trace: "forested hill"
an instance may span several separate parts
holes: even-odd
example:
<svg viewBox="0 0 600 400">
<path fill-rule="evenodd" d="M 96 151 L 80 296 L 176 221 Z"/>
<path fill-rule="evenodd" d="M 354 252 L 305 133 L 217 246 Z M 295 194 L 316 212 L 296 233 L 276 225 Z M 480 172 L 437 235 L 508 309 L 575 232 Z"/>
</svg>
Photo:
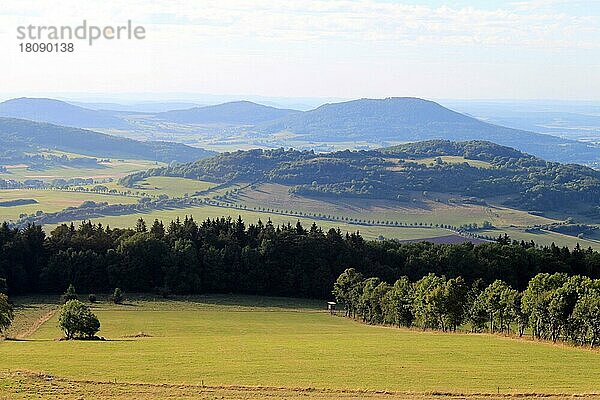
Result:
<svg viewBox="0 0 600 400">
<path fill-rule="evenodd" d="M 218 123 L 250 125 L 258 124 L 267 121 L 278 119 L 289 115 L 298 113 L 299 111 L 288 109 L 281 109 L 254 103 L 247 101 L 236 101 L 222 104 L 202 107 L 195 107 L 190 109 L 169 111 L 157 114 L 156 118 L 169 121 L 181 123 L 208 124 Z"/>
<path fill-rule="evenodd" d="M 12 156 L 19 153 L 36 151 L 42 149 L 49 149 L 58 150 L 93 156 L 143 159 L 167 162 L 175 161 L 186 162 L 215 154 L 206 150 L 172 142 L 143 142 L 109 135 L 87 130 L 25 120 L 9 118 L 0 118 L 0 157 Z"/>
<path fill-rule="evenodd" d="M 437 140 L 402 145 L 374 151 L 346 151 L 323 154 L 290 150 L 255 150 L 226 153 L 191 163 L 149 171 L 124 178 L 123 183 L 130 185 L 142 178 L 154 175 L 178 176 L 215 182 L 271 182 L 290 185 L 295 193 L 313 196 L 360 197 L 405 200 L 410 199 L 410 191 L 436 192 L 485 199 L 493 197 L 517 208 L 542 211 L 579 208 L 591 212 L 596 209 L 600 193 L 600 172 L 584 166 L 549 162 L 508 147 L 482 141 L 454 142 Z"/>
<path fill-rule="evenodd" d="M 487 123 L 469 116 L 452 111 L 434 102 L 416 98 L 389 98 L 385 99 L 363 99 L 323 105 L 313 110 L 288 115 L 276 121 L 272 121 L 259 125 L 255 129 L 258 134 L 268 134 L 282 131 L 286 131 L 301 135 L 307 139 L 323 141 L 373 140 L 404 142 L 440 139 L 457 141 L 472 140 L 486 140 L 503 145 L 510 146 L 548 160 L 592 164 L 600 161 L 600 148 L 592 145 L 548 135 L 508 128 Z"/>
</svg>

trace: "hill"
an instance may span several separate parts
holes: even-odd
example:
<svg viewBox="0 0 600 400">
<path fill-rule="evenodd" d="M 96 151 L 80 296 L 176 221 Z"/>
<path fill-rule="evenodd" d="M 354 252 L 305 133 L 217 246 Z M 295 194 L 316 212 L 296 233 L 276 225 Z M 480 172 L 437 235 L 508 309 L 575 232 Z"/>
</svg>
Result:
<svg viewBox="0 0 600 400">
<path fill-rule="evenodd" d="M 43 122 L 66 126 L 84 128 L 127 129 L 131 126 L 125 121 L 107 112 L 89 109 L 67 103 L 59 100 L 43 98 L 16 98 L 0 103 L 0 117 L 23 119 L 39 122 Z"/>
<path fill-rule="evenodd" d="M 86 155 L 105 157 L 133 158 L 168 162 L 174 161 L 185 162 L 215 154 L 206 150 L 171 142 L 143 142 L 122 138 L 87 130 L 25 120 L 8 118 L 0 118 L 0 157 L 14 156 L 24 152 L 32 152 L 44 149 L 58 150 Z"/>
<path fill-rule="evenodd" d="M 580 208 L 590 212 L 597 207 L 597 199 L 600 195 L 600 172 L 584 166 L 546 161 L 510 148 L 483 141 L 454 142 L 437 140 L 402 145 L 373 151 L 346 151 L 323 154 L 290 150 L 255 150 L 226 153 L 187 164 L 152 170 L 124 178 L 123 183 L 131 185 L 138 180 L 155 175 L 177 176 L 215 182 L 270 182 L 293 186 L 292 191 L 302 195 L 391 199 L 405 201 L 410 191 L 433 192 L 480 199 L 501 198 L 504 203 L 521 209 L 542 211 Z M 442 156 L 461 157 L 465 162 L 444 162 Z"/>
<path fill-rule="evenodd" d="M 237 101 L 222 104 L 202 107 L 196 107 L 184 110 L 175 110 L 156 114 L 156 118 L 178 123 L 205 124 L 221 123 L 228 124 L 253 125 L 299 113 L 299 111 L 288 109 L 281 109 L 263 105 L 247 101 Z"/>
<path fill-rule="evenodd" d="M 371 140 L 406 142 L 440 139 L 456 141 L 473 140 L 484 140 L 516 148 L 545 159 L 562 162 L 593 163 L 600 162 L 600 148 L 593 145 L 548 135 L 508 128 L 487 123 L 460 113 L 455 112 L 434 102 L 416 98 L 389 98 L 385 99 L 364 99 L 323 105 L 313 110 L 288 115 L 276 121 L 271 121 L 255 127 L 257 133 L 268 134 L 285 131 L 303 135 L 313 140 L 328 141 Z"/>
</svg>

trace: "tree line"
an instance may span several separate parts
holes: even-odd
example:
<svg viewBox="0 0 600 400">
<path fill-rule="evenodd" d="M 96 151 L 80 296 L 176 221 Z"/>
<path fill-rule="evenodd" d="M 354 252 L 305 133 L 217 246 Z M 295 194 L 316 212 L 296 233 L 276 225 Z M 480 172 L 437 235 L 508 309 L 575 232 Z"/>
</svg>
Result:
<svg viewBox="0 0 600 400">
<path fill-rule="evenodd" d="M 528 330 L 535 339 L 569 342 L 594 347 L 600 339 L 600 280 L 579 275 L 569 276 L 564 273 L 541 273 L 534 276 L 523 291 L 518 291 L 502 280 L 495 280 L 487 286 L 481 278 L 469 285 L 461 276 L 451 279 L 431 273 L 412 283 L 406 276 L 401 277 L 392 285 L 376 277 L 365 278 L 353 268 L 349 268 L 339 276 L 333 286 L 333 294 L 339 303 L 343 305 L 346 317 L 359 318 L 370 324 L 382 324 L 446 331 L 456 331 L 461 326 L 469 328 L 472 332 L 515 333 L 522 337 Z"/>
<path fill-rule="evenodd" d="M 454 278 L 461 276 L 470 284 L 480 278 L 487 284 L 499 278 L 518 290 L 524 290 L 535 274 L 560 272 L 600 279 L 600 253 L 589 249 L 550 246 L 540 247 L 531 242 L 516 242 L 505 236 L 497 241 L 475 245 L 471 243 L 454 244 L 404 243 L 391 240 L 376 241 L 366 240 L 358 232 L 344 233 L 338 229 L 323 230 L 314 223 L 308 227 L 298 224 L 275 225 L 270 221 L 247 224 L 241 219 L 224 218 L 208 219 L 198 223 L 191 216 L 165 224 L 157 220 L 148 225 L 141 218 L 133 228 L 121 229 L 87 222 L 60 225 L 47 235 L 40 226 L 32 224 L 20 229 L 11 227 L 6 223 L 0 224 L 0 281 L 6 280 L 8 294 L 37 293 L 63 293 L 71 283 L 82 293 L 107 293 L 118 287 L 128 292 L 155 292 L 179 294 L 214 293 L 237 293 L 326 299 L 330 297 L 332 284 L 345 269 L 353 267 L 369 276 L 379 276 L 383 281 L 393 282 L 405 275 L 413 282 L 431 273 Z"/>
</svg>

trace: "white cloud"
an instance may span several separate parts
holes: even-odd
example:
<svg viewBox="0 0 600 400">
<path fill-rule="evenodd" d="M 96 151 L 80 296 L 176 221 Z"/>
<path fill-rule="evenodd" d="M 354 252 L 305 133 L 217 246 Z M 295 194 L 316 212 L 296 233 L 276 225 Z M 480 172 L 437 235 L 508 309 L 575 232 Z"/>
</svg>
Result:
<svg viewBox="0 0 600 400">
<path fill-rule="evenodd" d="M 382 94 L 395 95 L 404 93 L 444 97 L 480 96 L 493 89 L 496 97 L 506 93 L 529 97 L 553 94 L 553 84 L 561 78 L 561 95 L 586 97 L 599 92 L 598 82 L 588 82 L 592 72 L 600 63 L 600 16 L 566 13 L 563 0 L 534 0 L 497 3 L 497 7 L 454 7 L 450 5 L 437 7 L 410 3 L 373 0 L 304 0 L 300 1 L 252 0 L 92 1 L 72 0 L 3 0 L 0 9 L 0 47 L 10 62 L 0 64 L 0 74 L 5 77 L 4 90 L 55 90 L 140 91 L 145 90 L 304 95 L 350 96 L 353 89 L 357 96 Z M 130 20 L 147 27 L 147 39 L 141 42 L 99 43 L 92 48 L 82 44 L 74 55 L 23 55 L 16 51 L 15 27 L 19 25 L 77 25 L 84 19 L 94 25 L 118 25 Z"/>
</svg>

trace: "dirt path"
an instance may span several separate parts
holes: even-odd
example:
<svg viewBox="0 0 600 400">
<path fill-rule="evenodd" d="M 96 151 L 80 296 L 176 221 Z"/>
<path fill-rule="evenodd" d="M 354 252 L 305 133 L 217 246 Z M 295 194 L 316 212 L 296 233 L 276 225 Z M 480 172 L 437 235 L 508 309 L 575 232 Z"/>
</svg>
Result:
<svg viewBox="0 0 600 400">
<path fill-rule="evenodd" d="M 54 316 L 58 310 L 58 307 L 54 309 L 47 312 L 40 317 L 31 324 L 28 328 L 17 333 L 15 337 L 17 339 L 23 339 L 28 337 L 35 333 L 40 327 Z"/>
</svg>

